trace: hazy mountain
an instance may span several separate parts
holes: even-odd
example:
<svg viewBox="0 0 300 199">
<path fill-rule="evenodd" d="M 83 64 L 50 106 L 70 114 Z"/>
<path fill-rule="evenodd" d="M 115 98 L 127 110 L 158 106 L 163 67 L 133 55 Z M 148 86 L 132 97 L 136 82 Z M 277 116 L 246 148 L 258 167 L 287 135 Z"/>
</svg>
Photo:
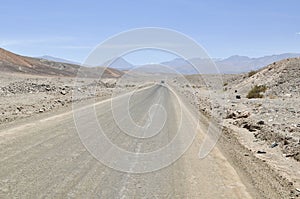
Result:
<svg viewBox="0 0 300 199">
<path fill-rule="evenodd" d="M 45 59 L 45 60 L 58 62 L 72 64 L 80 65 L 81 64 L 73 61 L 72 61 L 60 58 L 54 57 L 47 55 L 42 56 L 37 58 Z"/>
<path fill-rule="evenodd" d="M 128 70 L 134 67 L 134 66 L 124 59 L 120 57 L 115 60 L 110 60 L 102 64 L 98 64 L 94 66 L 108 66 L 108 63 L 110 68 L 113 68 L 121 70 Z M 58 62 L 63 63 L 73 64 L 80 65 L 80 63 L 77 63 L 77 62 L 64 59 L 51 56 L 47 55 L 43 55 L 45 56 L 38 57 L 38 58 L 50 61 Z"/>
<path fill-rule="evenodd" d="M 110 68 L 114 68 L 120 70 L 129 70 L 135 67 L 135 66 L 130 63 L 123 58 L 121 57 L 119 58 L 118 58 L 114 60 L 110 60 L 104 63 L 105 64 L 99 64 L 102 66 L 109 66 Z"/>
<path fill-rule="evenodd" d="M 144 73 L 153 74 L 172 74 L 176 73 L 173 68 L 169 67 L 165 67 L 164 65 L 160 64 L 146 64 L 148 65 L 143 65 L 135 67 L 133 72 L 140 73 L 140 74 Z"/>
<path fill-rule="evenodd" d="M 224 59 L 211 59 L 214 61 L 221 73 L 241 73 L 259 69 L 272 63 L 285 59 L 289 58 L 300 57 L 300 54 L 292 53 L 287 53 L 285 54 L 273 55 L 256 58 L 252 58 L 245 56 L 241 56 L 237 55 Z M 160 63 L 166 65 L 181 73 L 186 74 L 192 74 L 197 72 L 192 66 L 189 61 L 196 65 L 200 70 L 201 73 L 209 73 L 214 72 L 213 65 L 209 60 L 205 59 L 198 58 L 194 58 L 188 61 L 182 59 L 178 58 L 167 62 Z"/>
<path fill-rule="evenodd" d="M 257 58 L 251 58 L 244 56 L 240 56 L 236 55 L 220 61 L 216 63 L 220 69 L 223 73 L 234 73 L 247 72 L 251 70 L 256 70 L 263 67 L 275 62 L 285 59 L 289 58 L 300 57 L 300 54 L 292 53 L 286 53 L 284 54 L 274 55 L 261 57 Z"/>
<path fill-rule="evenodd" d="M 225 59 L 217 59 L 213 58 L 212 61 L 207 59 L 198 58 L 194 58 L 187 61 L 181 58 L 177 58 L 169 61 L 163 62 L 156 65 L 162 65 L 159 67 L 149 67 L 149 64 L 146 64 L 145 71 L 143 72 L 158 73 L 164 73 L 172 71 L 175 73 L 187 74 L 204 73 L 214 73 L 217 71 L 219 71 L 226 74 L 231 73 L 241 73 L 259 69 L 272 63 L 285 59 L 289 58 L 300 57 L 300 54 L 292 53 L 284 53 L 286 54 L 273 55 L 255 58 L 252 58 L 245 56 L 234 55 Z M 114 68 L 122 71 L 133 69 L 135 66 L 122 58 L 119 58 L 113 61 L 108 61 L 102 64 L 98 64 L 101 66 L 105 66 L 109 65 L 110 68 Z M 74 63 L 74 62 L 62 59 L 49 56 L 44 56 L 41 58 L 48 60 L 52 60 L 57 62 L 68 63 Z M 190 64 L 192 63 L 196 65 L 199 72 Z M 144 69 L 140 66 L 139 71 Z M 218 67 L 216 69 L 214 64 Z M 162 70 L 160 71 L 153 71 L 155 70 Z M 168 69 L 164 68 L 168 66 Z"/>
</svg>

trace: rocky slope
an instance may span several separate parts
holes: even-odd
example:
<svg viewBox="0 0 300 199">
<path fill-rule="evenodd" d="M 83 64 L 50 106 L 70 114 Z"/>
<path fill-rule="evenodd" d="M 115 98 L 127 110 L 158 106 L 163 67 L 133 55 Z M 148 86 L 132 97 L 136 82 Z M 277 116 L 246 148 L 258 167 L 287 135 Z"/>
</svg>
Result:
<svg viewBox="0 0 300 199">
<path fill-rule="evenodd" d="M 240 92 L 245 95 L 254 85 L 263 85 L 267 86 L 267 90 L 265 94 L 267 97 L 274 98 L 286 97 L 299 96 L 300 92 L 300 58 L 291 58 L 289 59 L 281 60 L 281 61 L 273 63 L 257 71 L 253 71 L 253 74 L 247 74 L 243 77 L 243 81 L 242 81 L 233 87 L 236 91 L 236 88 Z"/>
<path fill-rule="evenodd" d="M 239 75 L 223 76 L 224 84 L 224 91 L 213 91 L 205 86 L 200 80 L 199 82 L 201 90 L 196 96 L 200 103 L 199 108 L 211 116 L 222 114 L 227 124 L 247 130 L 253 134 L 253 141 L 257 142 L 260 141 L 266 142 L 270 146 L 276 147 L 279 146 L 284 156 L 293 158 L 300 162 L 300 87 L 300 58 L 292 58 L 273 63 L 255 72 Z M 252 88 L 260 85 L 266 86 L 266 91 L 261 93 L 262 98 L 247 99 L 247 95 Z M 221 104 L 215 104 L 218 101 L 211 99 L 210 92 L 218 93 L 219 98 L 225 98 L 227 103 Z M 211 80 L 217 77 L 211 76 Z M 198 83 L 194 81 L 194 84 Z"/>
<path fill-rule="evenodd" d="M 239 141 L 248 151 L 244 156 L 249 158 L 249 153 L 266 163 L 277 172 L 285 179 L 288 179 L 290 185 L 295 187 L 291 189 L 291 198 L 300 196 L 300 175 L 299 171 L 300 157 L 300 91 L 299 87 L 300 83 L 300 58 L 292 58 L 279 61 L 271 64 L 255 72 L 237 75 L 210 75 L 205 77 L 198 75 L 186 76 L 185 78 L 189 83 L 181 81 L 176 77 L 171 83 L 182 91 L 180 92 L 188 98 L 193 99 L 195 107 L 205 114 L 214 118 L 219 118 L 220 114 L 223 119 L 219 124 L 224 126 L 224 131 L 227 129 L 231 137 L 237 137 Z M 263 98 L 255 98 L 249 99 L 246 97 L 249 92 L 256 85 L 266 85 L 266 91 L 261 93 Z M 222 77 L 224 84 L 222 89 L 216 90 L 209 86 L 211 82 L 215 82 Z M 210 80 L 205 82 L 203 79 Z M 219 99 L 221 103 L 217 103 Z"/>
</svg>

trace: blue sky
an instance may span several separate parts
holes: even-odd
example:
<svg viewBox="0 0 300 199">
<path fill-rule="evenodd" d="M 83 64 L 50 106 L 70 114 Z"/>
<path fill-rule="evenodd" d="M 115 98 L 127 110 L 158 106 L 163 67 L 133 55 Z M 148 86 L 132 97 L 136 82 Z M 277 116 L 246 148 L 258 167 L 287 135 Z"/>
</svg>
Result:
<svg viewBox="0 0 300 199">
<path fill-rule="evenodd" d="M 130 29 L 145 27 L 158 27 L 174 29 L 191 37 L 204 47 L 211 57 L 222 58 L 237 54 L 253 57 L 290 52 L 300 52 L 300 0 L 274 0 L 270 1 L 248 0 L 243 1 L 239 0 L 234 1 L 224 0 L 217 1 L 213 0 L 151 0 L 147 1 L 137 0 L 84 1 L 68 0 L 52 1 L 32 0 L 2 0 L 0 6 L 1 10 L 0 14 L 1 20 L 0 43 L 1 47 L 23 55 L 33 56 L 50 55 L 80 62 L 84 60 L 95 46 L 111 36 Z M 132 62 L 142 62 L 132 56 Z"/>
</svg>

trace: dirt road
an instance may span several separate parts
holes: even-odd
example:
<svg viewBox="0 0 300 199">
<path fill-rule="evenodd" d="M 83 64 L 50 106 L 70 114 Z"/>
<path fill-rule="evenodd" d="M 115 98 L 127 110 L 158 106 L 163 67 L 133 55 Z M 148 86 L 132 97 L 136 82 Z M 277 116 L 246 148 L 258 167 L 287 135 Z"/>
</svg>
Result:
<svg viewBox="0 0 300 199">
<path fill-rule="evenodd" d="M 203 134 L 202 127 L 198 128 L 195 139 L 187 151 L 174 163 L 162 169 L 144 174 L 135 174 L 118 171 L 102 164 L 91 155 L 83 145 L 77 133 L 72 111 L 25 123 L 21 125 L 13 125 L 0 131 L 0 198 L 11 198 L 15 197 L 26 198 L 252 198 L 249 190 L 242 182 L 238 174 L 217 147 L 204 159 L 199 159 L 198 154 Z M 184 131 L 189 132 L 195 118 L 181 119 L 181 115 L 188 114 L 193 118 L 193 112 L 179 114 L 179 103 L 169 89 L 161 85 L 158 85 L 141 90 L 130 98 L 129 109 L 133 121 L 143 126 L 149 122 L 159 122 L 155 116 L 155 111 L 161 112 L 159 106 L 164 107 L 167 118 L 159 134 L 140 141 L 122 132 L 116 123 L 111 108 L 111 99 L 95 104 L 96 115 L 101 126 L 110 140 L 116 145 L 126 150 L 137 154 L 161 148 L 173 139 L 178 128 L 183 128 Z M 88 115 L 82 114 L 81 119 L 87 124 L 86 129 L 89 133 Z M 153 104 L 157 105 L 153 115 L 149 117 L 149 111 Z M 115 106 L 122 106 L 123 100 L 117 100 Z M 112 155 L 108 151 L 105 155 Z M 133 164 L 133 170 L 137 164 Z M 138 135 L 139 132 L 132 132 Z"/>
</svg>

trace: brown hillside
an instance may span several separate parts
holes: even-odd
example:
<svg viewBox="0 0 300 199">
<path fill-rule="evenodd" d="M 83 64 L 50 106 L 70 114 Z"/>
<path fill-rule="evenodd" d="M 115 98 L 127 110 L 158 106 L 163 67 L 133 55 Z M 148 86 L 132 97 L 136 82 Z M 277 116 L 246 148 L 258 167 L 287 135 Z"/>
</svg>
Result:
<svg viewBox="0 0 300 199">
<path fill-rule="evenodd" d="M 36 75 L 58 76 L 75 77 L 80 67 L 79 65 L 63 63 L 45 60 L 43 59 L 27 57 L 15 54 L 4 49 L 0 48 L 0 71 L 4 72 L 13 73 L 20 73 Z M 100 71 L 104 69 L 100 67 L 95 68 L 89 67 L 83 67 L 80 71 L 84 71 L 85 77 L 94 78 L 98 78 L 99 74 L 99 70 Z M 117 78 L 123 75 L 123 72 L 119 71 L 115 69 L 108 68 L 103 72 L 103 77 Z"/>
<path fill-rule="evenodd" d="M 256 85 L 263 85 L 267 86 L 266 96 L 279 97 L 295 95 L 300 96 L 300 58 L 289 58 L 291 59 L 280 60 L 282 61 L 275 62 L 259 70 L 253 75 L 244 79 L 241 83 L 236 86 L 236 87 L 240 92 L 245 93 L 249 91 L 253 87 Z"/>
</svg>

